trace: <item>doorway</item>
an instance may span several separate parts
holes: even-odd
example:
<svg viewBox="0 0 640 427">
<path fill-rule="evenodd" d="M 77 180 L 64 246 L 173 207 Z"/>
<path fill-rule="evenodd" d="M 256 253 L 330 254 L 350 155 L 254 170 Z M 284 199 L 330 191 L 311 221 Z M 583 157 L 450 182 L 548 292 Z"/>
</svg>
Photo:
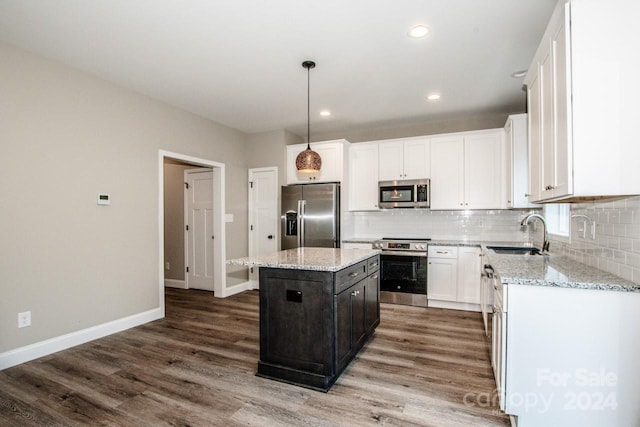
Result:
<svg viewBox="0 0 640 427">
<path fill-rule="evenodd" d="M 159 283 L 159 303 L 164 315 L 165 305 L 164 297 L 165 279 L 165 225 L 164 210 L 166 201 L 164 189 L 165 183 L 165 172 L 164 167 L 165 161 L 176 161 L 192 167 L 200 167 L 209 168 L 212 172 L 213 178 L 211 190 L 213 229 L 213 237 L 212 272 L 214 297 L 225 297 L 226 280 L 225 267 L 225 261 L 226 257 L 225 244 L 226 237 L 224 224 L 225 212 L 225 164 L 206 159 L 199 158 L 182 154 L 159 150 L 158 162 L 159 180 L 159 205 L 158 210 L 159 222 L 159 251 L 158 255 Z"/>
</svg>

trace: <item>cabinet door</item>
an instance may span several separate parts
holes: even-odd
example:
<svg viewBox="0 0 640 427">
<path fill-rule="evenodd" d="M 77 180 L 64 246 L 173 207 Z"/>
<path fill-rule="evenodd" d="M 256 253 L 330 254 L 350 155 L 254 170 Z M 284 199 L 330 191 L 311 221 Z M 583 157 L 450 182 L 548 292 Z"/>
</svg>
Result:
<svg viewBox="0 0 640 427">
<path fill-rule="evenodd" d="M 492 132 L 465 136 L 465 194 L 464 209 L 499 209 L 503 207 L 503 196 L 502 151 L 503 131 Z"/>
<path fill-rule="evenodd" d="M 368 279 L 364 279 L 335 296 L 335 312 L 336 320 L 335 324 L 336 332 L 336 372 L 340 372 L 351 359 L 352 355 L 359 347 L 366 335 L 365 316 L 365 286 Z"/>
<path fill-rule="evenodd" d="M 457 259 L 435 258 L 429 258 L 428 265 L 427 298 L 429 299 L 445 301 L 456 301 L 457 297 Z"/>
<path fill-rule="evenodd" d="M 460 247 L 458 250 L 458 274 L 457 301 L 461 302 L 479 304 L 481 301 L 481 250 L 477 247 Z"/>
<path fill-rule="evenodd" d="M 403 141 L 391 141 L 389 142 L 381 142 L 379 145 L 379 180 L 382 181 L 406 179 L 404 172 L 403 161 Z"/>
<path fill-rule="evenodd" d="M 365 322 L 366 332 L 371 332 L 379 322 L 380 317 L 379 308 L 379 272 L 375 272 L 366 278 L 365 297 Z"/>
<path fill-rule="evenodd" d="M 512 208 L 514 203 L 513 198 L 513 178 L 515 169 L 513 159 L 514 144 L 513 142 L 514 136 L 513 123 L 510 117 L 508 118 L 504 129 L 505 131 L 503 159 L 503 173 L 504 199 L 503 203 L 506 208 Z"/>
<path fill-rule="evenodd" d="M 357 211 L 378 210 L 378 149 L 378 144 L 352 144 L 349 149 L 349 187 L 348 202 L 350 211 Z"/>
<path fill-rule="evenodd" d="M 355 352 L 363 343 L 367 329 L 365 322 L 365 313 L 366 305 L 365 301 L 366 297 L 366 289 L 367 279 L 364 279 L 352 287 L 350 292 L 352 309 L 352 346 Z"/>
<path fill-rule="evenodd" d="M 421 179 L 430 178 L 430 140 L 425 138 L 426 139 L 412 139 L 404 142 L 403 147 L 404 179 Z"/>
<path fill-rule="evenodd" d="M 542 180 L 541 176 L 542 160 L 542 130 L 540 81 L 537 67 L 532 67 L 531 72 L 536 73 L 527 87 L 528 109 L 528 140 L 529 144 L 528 153 L 528 200 L 533 203 L 542 199 Z"/>
<path fill-rule="evenodd" d="M 511 189 L 508 194 L 511 201 L 511 208 L 523 208 L 536 207 L 536 205 L 529 203 L 527 196 L 529 189 L 528 145 L 527 124 L 528 114 L 510 115 L 508 121 L 510 132 L 510 137 L 505 131 L 505 138 L 508 140 L 505 146 L 510 145 L 511 149 L 510 157 L 511 161 L 511 176 L 510 174 Z M 510 139 L 511 144 L 507 143 Z"/>
<path fill-rule="evenodd" d="M 353 350 L 351 334 L 351 287 L 334 297 L 335 323 L 335 338 L 336 342 L 335 347 L 336 348 L 335 361 L 336 371 L 339 372 L 349 360 Z"/>
<path fill-rule="evenodd" d="M 444 210 L 464 208 L 464 141 L 462 136 L 443 136 L 431 138 L 431 209 L 439 209 Z"/>
<path fill-rule="evenodd" d="M 553 83 L 552 57 L 549 50 L 540 63 L 540 97 L 541 109 L 541 141 L 542 153 L 541 176 L 542 180 L 541 199 L 548 199 L 552 197 L 555 180 L 554 127 Z"/>
<path fill-rule="evenodd" d="M 568 37 L 565 19 L 561 19 L 560 24 L 553 37 L 551 43 L 553 70 L 554 130 L 554 165 L 553 198 L 573 194 L 572 174 L 573 170 L 572 142 L 569 126 L 571 106 L 570 70 L 567 41 Z"/>
</svg>

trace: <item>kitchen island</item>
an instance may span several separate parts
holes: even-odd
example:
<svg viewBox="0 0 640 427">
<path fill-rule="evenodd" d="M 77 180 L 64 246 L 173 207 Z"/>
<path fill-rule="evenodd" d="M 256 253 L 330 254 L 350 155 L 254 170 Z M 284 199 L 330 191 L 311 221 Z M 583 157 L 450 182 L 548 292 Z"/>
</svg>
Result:
<svg viewBox="0 0 640 427">
<path fill-rule="evenodd" d="M 256 375 L 326 392 L 371 336 L 379 322 L 379 251 L 364 249 L 298 248 L 273 253 L 262 256 L 229 260 L 228 264 L 259 267 L 260 305 L 260 358 Z"/>
</svg>

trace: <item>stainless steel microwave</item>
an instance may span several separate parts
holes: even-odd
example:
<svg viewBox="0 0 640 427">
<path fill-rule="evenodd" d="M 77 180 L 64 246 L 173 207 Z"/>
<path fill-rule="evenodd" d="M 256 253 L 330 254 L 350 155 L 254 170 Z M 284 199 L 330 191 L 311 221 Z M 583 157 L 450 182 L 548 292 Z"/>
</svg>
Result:
<svg viewBox="0 0 640 427">
<path fill-rule="evenodd" d="M 380 208 L 429 208 L 430 204 L 430 183 L 429 179 L 423 179 L 421 180 L 408 180 L 386 181 L 379 181 L 379 200 L 378 204 Z"/>
</svg>

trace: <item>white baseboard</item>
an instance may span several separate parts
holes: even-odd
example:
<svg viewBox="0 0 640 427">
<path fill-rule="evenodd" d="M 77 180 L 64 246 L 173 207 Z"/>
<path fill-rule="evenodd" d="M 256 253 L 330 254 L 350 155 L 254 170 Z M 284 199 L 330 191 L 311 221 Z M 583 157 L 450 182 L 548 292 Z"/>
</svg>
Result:
<svg viewBox="0 0 640 427">
<path fill-rule="evenodd" d="M 427 307 L 451 309 L 470 311 L 481 312 L 481 308 L 479 304 L 470 303 L 466 303 L 446 301 L 434 300 L 428 299 Z"/>
<path fill-rule="evenodd" d="M 216 295 L 214 296 L 224 298 L 249 290 L 257 289 L 257 283 L 251 281 L 247 281 L 239 284 L 224 288 L 224 295 Z"/>
<path fill-rule="evenodd" d="M 169 279 L 164 279 L 164 286 L 167 287 L 183 289 L 188 289 L 185 280 Z"/>
<path fill-rule="evenodd" d="M 0 354 L 0 370 L 5 369 L 23 363 L 66 349 L 115 333 L 159 319 L 164 316 L 161 308 L 157 308 L 148 311 L 136 314 L 99 325 L 53 338 L 9 351 Z"/>
</svg>

